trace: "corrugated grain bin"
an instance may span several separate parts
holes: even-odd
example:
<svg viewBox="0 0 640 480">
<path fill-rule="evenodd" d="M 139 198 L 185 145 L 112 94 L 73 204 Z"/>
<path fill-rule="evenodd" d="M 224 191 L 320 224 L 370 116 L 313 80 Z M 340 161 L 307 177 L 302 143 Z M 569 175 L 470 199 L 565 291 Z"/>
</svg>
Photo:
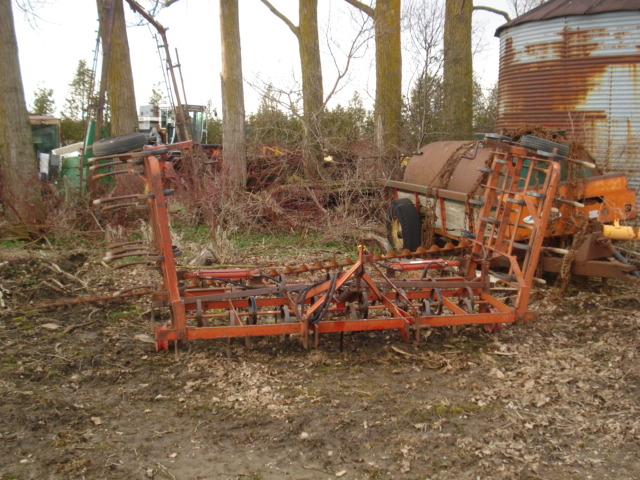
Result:
<svg viewBox="0 0 640 480">
<path fill-rule="evenodd" d="M 579 1 L 552 0 L 500 27 L 496 33 L 500 40 L 500 63 L 497 128 L 509 130 L 526 125 L 537 125 L 565 131 L 568 137 L 584 144 L 605 171 L 619 171 L 627 173 L 632 188 L 640 188 L 640 70 L 640 0 L 630 1 L 619 0 Z"/>
</svg>

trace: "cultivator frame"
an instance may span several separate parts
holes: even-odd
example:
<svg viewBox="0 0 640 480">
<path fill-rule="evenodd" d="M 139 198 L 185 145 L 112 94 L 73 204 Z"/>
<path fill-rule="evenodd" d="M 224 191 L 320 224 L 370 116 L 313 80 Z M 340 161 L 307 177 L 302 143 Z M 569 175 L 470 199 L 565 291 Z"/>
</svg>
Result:
<svg viewBox="0 0 640 480">
<path fill-rule="evenodd" d="M 527 306 L 547 222 L 551 214 L 560 175 L 560 166 L 553 159 L 532 157 L 525 149 L 514 147 L 496 151 L 491 167 L 485 167 L 487 176 L 486 187 L 474 238 L 470 239 L 470 255 L 459 259 L 414 259 L 430 254 L 424 250 L 394 254 L 375 254 L 370 246 L 358 245 L 356 260 L 319 262 L 310 267 L 273 269 L 266 274 L 257 269 L 204 269 L 193 271 L 177 269 L 175 258 L 178 252 L 171 239 L 167 199 L 173 192 L 163 186 L 163 171 L 171 150 L 191 148 L 191 141 L 177 144 L 91 159 L 94 178 L 129 173 L 141 177 L 145 186 L 143 194 L 106 198 L 94 201 L 103 209 L 134 207 L 149 209 L 153 240 L 147 245 L 137 242 L 115 245 L 105 259 L 118 261 L 128 256 L 144 257 L 142 262 L 160 269 L 163 286 L 152 294 L 152 318 L 157 349 L 167 349 L 170 342 L 203 339 L 287 335 L 298 336 L 305 348 L 318 345 L 320 334 L 378 330 L 397 330 L 403 340 L 419 339 L 421 330 L 433 327 L 478 324 L 491 330 L 503 324 L 532 319 Z M 316 281 L 289 282 L 300 273 L 324 275 Z M 456 276 L 431 276 L 431 270 L 450 270 L 455 268 L 463 274 Z M 494 288 L 496 282 L 504 282 L 509 295 L 500 299 Z M 498 259 L 507 267 L 501 275 L 491 271 Z M 161 319 L 167 308 L 171 316 L 166 322 Z M 534 219 L 524 223 L 524 213 Z"/>
</svg>

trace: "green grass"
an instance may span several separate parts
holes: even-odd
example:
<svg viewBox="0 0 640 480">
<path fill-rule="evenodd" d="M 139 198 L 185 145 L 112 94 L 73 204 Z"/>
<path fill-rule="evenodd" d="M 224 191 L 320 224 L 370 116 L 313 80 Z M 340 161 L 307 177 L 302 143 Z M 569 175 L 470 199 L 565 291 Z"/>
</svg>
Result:
<svg viewBox="0 0 640 480">
<path fill-rule="evenodd" d="M 107 316 L 111 320 L 115 321 L 127 319 L 137 319 L 144 311 L 143 309 L 137 306 L 128 306 L 126 309 L 108 312 Z"/>
<path fill-rule="evenodd" d="M 179 235 L 183 240 L 196 243 L 209 243 L 212 236 L 209 227 L 206 225 L 186 225 L 174 220 L 171 224 L 172 229 L 179 233 Z"/>
<path fill-rule="evenodd" d="M 300 233 L 275 232 L 271 234 L 249 233 L 232 235 L 230 240 L 238 249 L 252 249 L 259 248 L 268 251 L 282 251 L 288 255 L 292 254 L 290 249 L 295 249 L 296 252 L 321 249 L 343 251 L 355 250 L 355 246 L 351 246 L 335 241 L 327 242 L 323 241 L 323 235 L 314 232 Z"/>
<path fill-rule="evenodd" d="M 34 329 L 35 326 L 32 320 L 31 320 L 26 317 L 15 317 L 10 320 L 13 322 L 13 326 L 17 329 L 22 330 L 30 330 Z"/>
<path fill-rule="evenodd" d="M 0 241 L 0 248 L 5 249 L 13 249 L 22 248 L 26 243 L 25 241 L 21 240 L 7 240 L 5 241 Z"/>
</svg>

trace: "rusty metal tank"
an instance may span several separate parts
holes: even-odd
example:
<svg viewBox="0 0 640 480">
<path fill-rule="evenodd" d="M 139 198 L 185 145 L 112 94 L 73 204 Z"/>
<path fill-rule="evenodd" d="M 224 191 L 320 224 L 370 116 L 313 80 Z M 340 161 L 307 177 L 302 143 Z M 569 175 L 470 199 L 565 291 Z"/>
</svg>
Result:
<svg viewBox="0 0 640 480">
<path fill-rule="evenodd" d="M 568 138 L 582 143 L 605 171 L 625 172 L 634 188 L 640 187 L 640 79 L 638 47 L 640 43 L 640 0 L 593 0 L 568 2 L 564 0 L 552 0 L 500 27 L 495 33 L 500 39 L 500 68 L 498 88 L 498 129 L 512 130 L 527 125 L 540 125 L 557 130 L 563 130 Z"/>
<path fill-rule="evenodd" d="M 480 174 L 477 167 L 483 167 L 491 158 L 491 149 L 484 146 L 481 142 L 459 141 L 440 141 L 428 144 L 419 149 L 419 151 L 410 158 L 403 175 L 404 182 L 456 191 L 468 194 L 477 186 L 477 181 Z"/>
</svg>

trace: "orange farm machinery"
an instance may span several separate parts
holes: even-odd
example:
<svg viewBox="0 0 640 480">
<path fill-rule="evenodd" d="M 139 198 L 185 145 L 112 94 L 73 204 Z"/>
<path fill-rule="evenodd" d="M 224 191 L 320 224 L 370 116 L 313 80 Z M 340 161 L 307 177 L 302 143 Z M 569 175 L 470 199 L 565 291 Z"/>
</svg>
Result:
<svg viewBox="0 0 640 480">
<path fill-rule="evenodd" d="M 461 254 L 457 257 L 431 258 L 433 254 L 420 246 L 412 252 L 378 254 L 368 245 L 358 245 L 355 258 L 325 260 L 309 265 L 263 271 L 251 268 L 189 270 L 180 268 L 175 261 L 178 251 L 171 238 L 167 201 L 173 192 L 164 186 L 163 172 L 173 150 L 192 148 L 192 141 L 166 146 L 142 146 L 136 150 L 119 151 L 118 145 L 109 144 L 109 153 L 91 160 L 94 179 L 125 174 L 135 175 L 143 180 L 144 188 L 139 194 L 98 199 L 94 203 L 103 209 L 134 208 L 148 209 L 153 235 L 152 242 L 129 242 L 111 246 L 106 258 L 119 268 L 131 258 L 159 271 L 162 280 L 152 293 L 152 313 L 157 349 L 165 349 L 172 342 L 202 339 L 286 335 L 298 337 L 306 348 L 317 345 L 322 333 L 382 330 L 397 330 L 403 340 L 419 339 L 422 330 L 434 327 L 477 324 L 491 331 L 507 323 L 534 319 L 527 309 L 536 270 L 541 256 L 549 247 L 544 246 L 545 234 L 556 213 L 561 173 L 560 163 L 553 158 L 537 155 L 518 145 L 499 145 L 483 167 L 483 195 L 473 197 L 478 212 L 472 231 L 459 240 L 466 248 L 458 250 L 452 244 L 443 250 Z M 495 264 L 503 266 L 500 274 L 492 272 Z"/>
<path fill-rule="evenodd" d="M 503 200 L 521 205 L 521 210 L 513 211 L 507 222 L 514 242 L 520 243 L 534 233 L 544 237 L 540 263 L 541 271 L 606 278 L 639 278 L 639 268 L 621 254 L 614 242 L 618 240 L 640 240 L 640 228 L 629 223 L 638 217 L 636 192 L 629 188 L 624 173 L 602 174 L 590 159 L 572 159 L 567 145 L 531 135 L 524 135 L 514 142 L 510 136 L 488 135 L 482 142 L 444 141 L 428 144 L 408 160 L 402 181 L 385 180 L 380 183 L 390 190 L 392 199 L 387 230 L 392 247 L 397 250 L 407 249 L 413 251 L 421 247 L 436 253 L 443 245 L 462 250 L 468 249 L 468 238 L 477 238 L 478 230 L 484 228 L 483 204 L 489 179 L 494 172 L 496 159 L 507 152 L 526 158 L 524 170 L 530 170 L 531 184 L 518 184 L 515 195 Z M 536 223 L 530 208 L 530 198 L 548 196 L 544 184 L 546 173 L 536 171 L 536 165 L 543 160 L 553 161 L 560 166 L 560 179 L 547 223 Z"/>
</svg>

